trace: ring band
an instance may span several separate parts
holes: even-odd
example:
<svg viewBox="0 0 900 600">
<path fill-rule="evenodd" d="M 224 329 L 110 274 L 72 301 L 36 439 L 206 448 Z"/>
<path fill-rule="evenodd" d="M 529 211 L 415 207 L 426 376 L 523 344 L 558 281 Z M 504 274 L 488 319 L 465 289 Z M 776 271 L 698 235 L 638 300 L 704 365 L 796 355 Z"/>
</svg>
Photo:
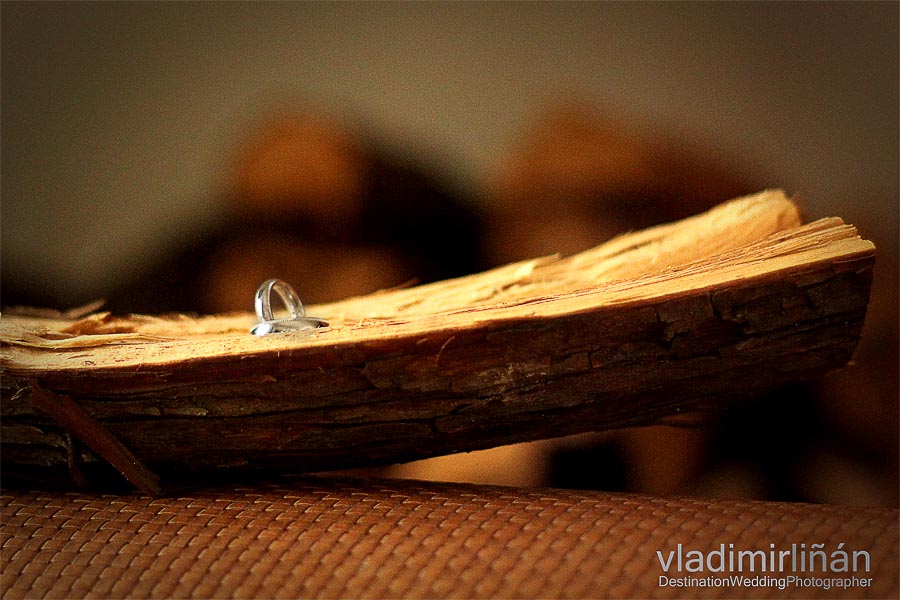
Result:
<svg viewBox="0 0 900 600">
<path fill-rule="evenodd" d="M 290 285 L 279 279 L 269 279 L 259 286 L 256 293 L 254 302 L 256 314 L 260 322 L 249 331 L 254 335 L 261 336 L 273 333 L 283 333 L 295 331 L 311 331 L 317 328 L 329 326 L 327 322 L 316 317 L 307 316 L 303 305 L 295 291 Z M 283 319 L 275 319 L 271 304 L 271 296 L 273 290 L 278 294 L 291 317 Z"/>
</svg>

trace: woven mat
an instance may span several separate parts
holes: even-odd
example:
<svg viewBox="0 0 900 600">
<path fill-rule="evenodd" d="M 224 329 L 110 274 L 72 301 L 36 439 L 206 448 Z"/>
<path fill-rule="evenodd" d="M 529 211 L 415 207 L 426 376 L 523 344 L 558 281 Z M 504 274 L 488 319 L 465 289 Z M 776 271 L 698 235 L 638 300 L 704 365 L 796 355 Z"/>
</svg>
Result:
<svg viewBox="0 0 900 600">
<path fill-rule="evenodd" d="M 174 497 L 122 496 L 6 490 L 2 497 L 2 598 L 433 598 L 754 597 L 898 597 L 898 511 L 889 509 L 866 509 L 795 504 L 674 499 L 541 489 L 520 489 L 397 481 L 309 478 L 273 484 L 216 488 Z M 871 559 L 869 572 L 830 573 L 826 576 L 870 578 L 870 587 L 711 587 L 660 587 L 660 575 L 702 578 L 735 574 L 753 577 L 762 571 L 677 573 L 674 553 L 668 575 L 659 562 L 681 545 L 686 558 L 689 551 L 790 549 L 792 544 L 822 544 L 829 555 L 842 542 L 844 551 L 866 551 Z"/>
</svg>

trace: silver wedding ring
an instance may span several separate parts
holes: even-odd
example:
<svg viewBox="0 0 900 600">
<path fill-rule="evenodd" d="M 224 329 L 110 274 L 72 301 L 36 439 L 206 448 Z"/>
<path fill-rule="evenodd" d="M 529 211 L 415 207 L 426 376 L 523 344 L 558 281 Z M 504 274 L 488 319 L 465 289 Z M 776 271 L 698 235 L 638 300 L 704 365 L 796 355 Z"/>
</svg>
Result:
<svg viewBox="0 0 900 600">
<path fill-rule="evenodd" d="M 282 280 L 276 279 L 269 279 L 260 285 L 256 293 L 254 302 L 256 315 L 259 321 L 250 331 L 253 335 L 262 336 L 274 333 L 301 332 L 301 331 L 310 332 L 318 328 L 328 326 L 327 322 L 319 318 L 307 316 L 302 303 L 293 288 Z M 273 291 L 277 293 L 281 299 L 290 316 L 283 319 L 275 319 L 271 303 L 271 296 Z"/>
</svg>

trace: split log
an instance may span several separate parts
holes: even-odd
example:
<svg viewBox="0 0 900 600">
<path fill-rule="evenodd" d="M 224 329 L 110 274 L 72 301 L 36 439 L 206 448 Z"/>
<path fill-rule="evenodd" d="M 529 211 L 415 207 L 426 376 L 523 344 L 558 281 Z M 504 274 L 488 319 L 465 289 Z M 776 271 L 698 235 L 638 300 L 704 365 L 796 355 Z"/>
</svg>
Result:
<svg viewBox="0 0 900 600">
<path fill-rule="evenodd" d="M 43 477 L 71 471 L 78 478 L 106 460 L 103 448 L 123 446 L 115 467 L 147 490 L 155 472 L 169 482 L 233 471 L 317 471 L 398 462 L 582 432 L 660 423 L 676 414 L 757 394 L 782 384 L 818 376 L 848 363 L 859 340 L 869 295 L 875 247 L 837 217 L 801 225 L 796 206 L 779 191 L 768 191 L 729 202 L 697 217 L 622 236 L 571 258 L 546 257 L 513 264 L 472 276 L 406 289 L 391 290 L 306 309 L 331 325 L 310 335 L 282 334 L 257 337 L 247 333 L 255 321 L 251 313 L 196 317 L 93 314 L 76 320 L 4 315 L 2 322 L 2 454 L 4 477 Z"/>
</svg>

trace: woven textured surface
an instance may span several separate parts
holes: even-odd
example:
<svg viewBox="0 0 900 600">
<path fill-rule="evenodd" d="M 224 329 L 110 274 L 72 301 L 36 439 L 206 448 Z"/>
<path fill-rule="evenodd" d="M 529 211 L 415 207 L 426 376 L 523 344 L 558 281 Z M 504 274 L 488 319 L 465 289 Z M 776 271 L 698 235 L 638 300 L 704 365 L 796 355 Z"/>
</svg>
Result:
<svg viewBox="0 0 900 600">
<path fill-rule="evenodd" d="M 2 582 L 4 598 L 236 598 L 587 597 L 710 596 L 803 597 L 898 597 L 898 514 L 896 510 L 743 502 L 679 500 L 555 490 L 533 490 L 395 481 L 356 482 L 343 479 L 304 479 L 285 483 L 203 490 L 175 498 L 5 491 L 2 498 Z M 866 550 L 871 556 L 870 578 L 872 587 L 845 589 L 789 587 L 783 591 L 763 588 L 682 589 L 658 586 L 662 570 L 656 551 L 666 556 L 680 544 L 687 550 L 709 551 L 733 543 L 735 549 L 763 550 L 821 543 L 829 553 L 843 541 L 845 550 Z"/>
</svg>

